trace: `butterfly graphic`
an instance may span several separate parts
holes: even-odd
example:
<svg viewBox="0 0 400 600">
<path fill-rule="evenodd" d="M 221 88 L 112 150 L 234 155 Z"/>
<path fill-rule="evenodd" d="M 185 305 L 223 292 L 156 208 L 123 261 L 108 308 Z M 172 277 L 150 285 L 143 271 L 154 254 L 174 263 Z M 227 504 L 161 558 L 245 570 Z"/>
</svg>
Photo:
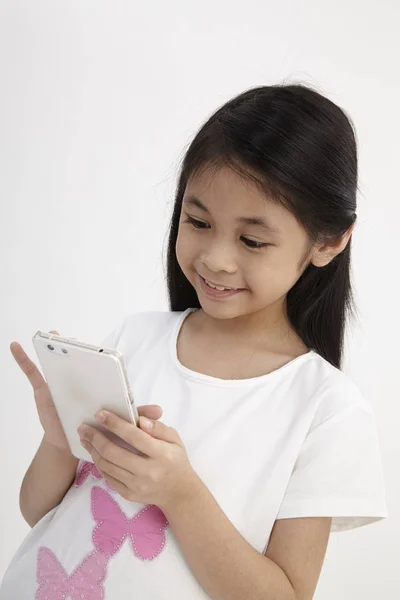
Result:
<svg viewBox="0 0 400 600">
<path fill-rule="evenodd" d="M 49 548 L 41 547 L 38 552 L 37 569 L 37 580 L 39 587 L 35 596 L 35 600 L 65 600 L 69 598 L 72 600 L 104 600 L 104 595 L 103 582 L 106 576 L 106 567 L 107 559 L 105 555 L 97 551 L 90 553 L 75 569 L 69 576 L 55 555 Z"/>
<path fill-rule="evenodd" d="M 79 469 L 76 476 L 74 484 L 75 487 L 80 487 L 86 480 L 90 476 L 95 479 L 99 480 L 104 479 L 94 463 L 86 461 L 83 462 Z M 107 482 L 105 482 L 107 488 L 113 491 L 112 486 Z"/>
<path fill-rule="evenodd" d="M 115 500 L 102 488 L 95 486 L 91 490 L 92 508 L 92 514 L 97 524 L 93 531 L 92 539 L 95 547 L 109 557 L 117 553 L 127 537 L 129 537 L 134 555 L 143 560 L 151 560 L 158 556 L 164 548 L 166 541 L 165 530 L 169 523 L 164 514 L 156 505 L 147 505 L 132 518 L 127 518 Z"/>
</svg>

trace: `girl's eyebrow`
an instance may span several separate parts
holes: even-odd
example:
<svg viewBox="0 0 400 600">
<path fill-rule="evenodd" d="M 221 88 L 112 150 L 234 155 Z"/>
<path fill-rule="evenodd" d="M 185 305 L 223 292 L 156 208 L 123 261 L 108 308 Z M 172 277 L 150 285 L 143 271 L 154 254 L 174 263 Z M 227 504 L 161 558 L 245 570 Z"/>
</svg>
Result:
<svg viewBox="0 0 400 600">
<path fill-rule="evenodd" d="M 257 216 L 252 217 L 237 217 L 236 222 L 252 225 L 258 226 L 264 229 L 268 232 L 272 234 L 281 235 L 281 232 L 276 227 L 269 224 L 262 218 Z M 184 199 L 184 204 L 190 206 L 194 206 L 207 213 L 207 214 L 211 214 L 209 210 L 200 199 L 193 195 L 189 195 Z"/>
</svg>

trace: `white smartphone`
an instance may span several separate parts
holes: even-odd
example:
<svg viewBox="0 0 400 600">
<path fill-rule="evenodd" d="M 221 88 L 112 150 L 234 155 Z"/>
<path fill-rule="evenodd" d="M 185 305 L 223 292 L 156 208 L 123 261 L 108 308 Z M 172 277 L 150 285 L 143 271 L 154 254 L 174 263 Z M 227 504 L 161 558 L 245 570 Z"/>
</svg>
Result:
<svg viewBox="0 0 400 600">
<path fill-rule="evenodd" d="M 52 398 L 73 455 L 82 460 L 92 461 L 90 454 L 82 447 L 77 429 L 83 423 L 94 426 L 119 445 L 134 451 L 132 447 L 103 427 L 95 418 L 95 413 L 101 409 L 105 409 L 119 416 L 134 425 L 138 425 L 138 414 L 134 402 L 122 356 L 118 351 L 83 343 L 74 339 L 39 331 L 34 336 L 32 341 L 44 376 L 48 384 Z"/>
</svg>

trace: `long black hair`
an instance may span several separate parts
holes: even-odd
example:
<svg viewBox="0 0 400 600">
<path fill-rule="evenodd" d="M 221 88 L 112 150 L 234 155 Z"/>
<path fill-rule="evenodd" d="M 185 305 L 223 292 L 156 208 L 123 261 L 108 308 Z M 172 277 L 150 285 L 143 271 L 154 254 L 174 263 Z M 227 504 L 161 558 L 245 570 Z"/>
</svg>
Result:
<svg viewBox="0 0 400 600">
<path fill-rule="evenodd" d="M 167 259 L 167 282 L 170 311 L 181 311 L 191 307 L 201 308 L 196 291 L 180 269 L 176 255 L 176 246 L 182 202 L 188 179 L 204 168 L 218 168 L 228 166 L 244 178 L 256 184 L 267 196 L 289 209 L 308 233 L 311 243 L 337 241 L 356 220 L 357 168 L 357 148 L 353 124 L 345 112 L 329 99 L 307 86 L 283 84 L 251 88 L 230 100 L 216 111 L 202 126 L 190 144 L 182 160 L 168 238 Z M 351 237 L 345 249 L 324 267 L 307 266 L 296 283 L 287 293 L 287 314 L 291 325 L 309 349 L 313 349 L 337 368 L 341 368 L 346 319 L 355 312 L 354 296 L 350 279 Z"/>
</svg>

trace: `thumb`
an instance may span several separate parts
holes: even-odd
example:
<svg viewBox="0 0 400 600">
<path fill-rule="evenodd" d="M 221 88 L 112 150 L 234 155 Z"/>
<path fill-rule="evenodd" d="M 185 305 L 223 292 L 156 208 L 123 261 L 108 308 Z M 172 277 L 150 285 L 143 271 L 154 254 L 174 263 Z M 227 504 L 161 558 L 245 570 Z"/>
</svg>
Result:
<svg viewBox="0 0 400 600">
<path fill-rule="evenodd" d="M 183 446 L 182 441 L 177 431 L 173 428 L 166 425 L 160 421 L 155 421 L 145 418 L 147 417 L 140 416 L 139 422 L 140 428 L 153 437 L 170 443 L 174 443 L 178 445 Z"/>
</svg>

